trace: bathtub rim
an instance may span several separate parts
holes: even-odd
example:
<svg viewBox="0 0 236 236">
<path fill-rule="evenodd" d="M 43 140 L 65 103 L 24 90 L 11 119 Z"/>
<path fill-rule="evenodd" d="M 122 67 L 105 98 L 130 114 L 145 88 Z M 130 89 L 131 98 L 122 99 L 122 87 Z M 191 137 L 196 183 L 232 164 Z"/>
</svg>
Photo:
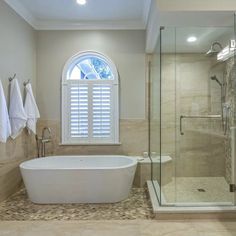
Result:
<svg viewBox="0 0 236 236">
<path fill-rule="evenodd" d="M 37 158 L 35 158 L 22 162 L 19 166 L 20 169 L 25 170 L 31 170 L 38 171 L 36 170 L 43 171 L 56 171 L 61 170 L 59 171 L 72 170 L 78 170 L 82 171 L 87 170 L 85 171 L 92 170 L 117 170 L 124 169 L 135 166 L 136 164 L 136 167 L 138 163 L 137 159 L 133 158 L 132 156 L 118 155 L 58 155 L 56 156 L 49 156 Z M 91 167 L 82 167 L 84 168 L 78 167 L 60 167 L 50 168 L 40 167 L 32 166 L 34 167 L 25 166 L 25 164 L 36 160 L 41 160 L 42 158 L 42 161 L 46 159 L 57 158 L 67 158 L 69 157 L 74 157 L 72 158 L 81 157 L 95 157 L 93 158 L 100 157 L 108 157 L 106 158 L 113 157 L 122 157 L 130 160 L 131 162 L 130 164 L 117 166 L 113 167 L 95 167 L 97 166 Z"/>
</svg>

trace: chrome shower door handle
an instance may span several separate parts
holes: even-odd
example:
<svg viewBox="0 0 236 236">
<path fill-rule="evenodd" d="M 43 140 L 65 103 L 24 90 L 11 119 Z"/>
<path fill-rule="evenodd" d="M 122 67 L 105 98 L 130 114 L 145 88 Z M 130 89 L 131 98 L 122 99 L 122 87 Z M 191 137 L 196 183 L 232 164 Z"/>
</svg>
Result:
<svg viewBox="0 0 236 236">
<path fill-rule="evenodd" d="M 220 115 L 181 115 L 180 118 L 180 134 L 183 135 L 184 135 L 183 128 L 183 121 L 184 117 L 185 119 L 189 118 L 194 119 L 196 118 L 201 119 L 211 119 L 222 118 L 222 116 Z"/>
<path fill-rule="evenodd" d="M 184 135 L 184 133 L 182 129 L 182 120 L 184 117 L 182 114 L 180 117 L 180 134 L 183 135 Z"/>
</svg>

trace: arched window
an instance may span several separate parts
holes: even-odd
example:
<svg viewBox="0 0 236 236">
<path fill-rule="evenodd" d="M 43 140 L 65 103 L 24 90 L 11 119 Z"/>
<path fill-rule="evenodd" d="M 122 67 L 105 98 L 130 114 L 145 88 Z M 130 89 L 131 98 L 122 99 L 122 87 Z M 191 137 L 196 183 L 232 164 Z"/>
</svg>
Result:
<svg viewBox="0 0 236 236">
<path fill-rule="evenodd" d="M 113 62 L 105 56 L 99 53 L 90 51 L 79 53 L 68 60 L 64 68 L 62 76 L 62 144 L 115 144 L 119 142 L 119 91 L 118 75 L 117 70 Z"/>
</svg>

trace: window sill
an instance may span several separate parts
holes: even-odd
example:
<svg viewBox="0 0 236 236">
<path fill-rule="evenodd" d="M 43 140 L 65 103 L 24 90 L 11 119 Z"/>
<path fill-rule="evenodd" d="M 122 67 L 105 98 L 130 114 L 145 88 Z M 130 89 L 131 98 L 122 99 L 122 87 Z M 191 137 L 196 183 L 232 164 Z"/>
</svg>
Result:
<svg viewBox="0 0 236 236">
<path fill-rule="evenodd" d="M 59 146 L 119 146 L 123 144 L 121 143 L 102 143 L 98 144 L 94 143 L 83 143 L 85 144 L 81 143 L 79 144 L 67 143 L 59 143 Z"/>
</svg>

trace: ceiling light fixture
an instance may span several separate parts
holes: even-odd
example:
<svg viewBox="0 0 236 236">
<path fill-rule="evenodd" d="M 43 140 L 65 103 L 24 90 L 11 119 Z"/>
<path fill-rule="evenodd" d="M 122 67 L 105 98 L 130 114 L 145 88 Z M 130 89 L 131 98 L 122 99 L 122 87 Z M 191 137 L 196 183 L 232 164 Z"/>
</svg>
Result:
<svg viewBox="0 0 236 236">
<path fill-rule="evenodd" d="M 77 0 L 77 4 L 81 5 L 85 5 L 86 4 L 86 0 Z"/>
<path fill-rule="evenodd" d="M 218 61 L 225 61 L 232 57 L 236 55 L 236 41 L 234 40 L 230 40 L 230 41 L 229 45 L 225 47 L 222 51 L 218 53 L 217 58 Z"/>
<path fill-rule="evenodd" d="M 187 38 L 187 42 L 191 43 L 197 41 L 197 38 L 195 36 L 191 36 Z"/>
</svg>

